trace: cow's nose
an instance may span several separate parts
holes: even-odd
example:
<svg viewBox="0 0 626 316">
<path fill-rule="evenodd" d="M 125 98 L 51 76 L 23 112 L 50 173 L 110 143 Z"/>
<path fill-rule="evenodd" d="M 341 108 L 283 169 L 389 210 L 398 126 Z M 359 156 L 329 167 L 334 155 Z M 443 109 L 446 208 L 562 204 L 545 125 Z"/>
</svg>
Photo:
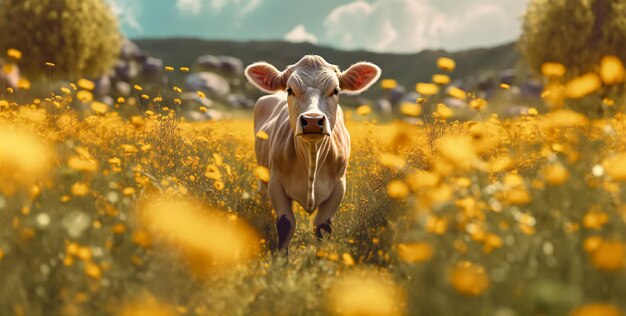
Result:
<svg viewBox="0 0 626 316">
<path fill-rule="evenodd" d="M 300 121 L 302 128 L 303 134 L 322 134 L 324 126 L 325 120 L 326 119 L 324 115 L 315 113 L 307 113 L 309 114 L 304 114 L 300 116 Z"/>
</svg>

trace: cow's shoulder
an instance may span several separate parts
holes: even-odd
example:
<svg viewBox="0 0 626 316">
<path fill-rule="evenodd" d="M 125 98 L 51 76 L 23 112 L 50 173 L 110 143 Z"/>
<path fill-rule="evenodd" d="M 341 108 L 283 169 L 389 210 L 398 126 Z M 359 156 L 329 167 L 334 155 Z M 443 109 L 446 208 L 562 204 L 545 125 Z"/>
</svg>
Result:
<svg viewBox="0 0 626 316">
<path fill-rule="evenodd" d="M 284 93 L 275 93 L 277 94 L 267 95 L 259 98 L 254 107 L 254 112 L 255 132 L 258 132 L 259 128 L 271 119 L 275 117 L 280 113 L 281 109 L 285 107 L 286 103 L 286 98 Z"/>
</svg>

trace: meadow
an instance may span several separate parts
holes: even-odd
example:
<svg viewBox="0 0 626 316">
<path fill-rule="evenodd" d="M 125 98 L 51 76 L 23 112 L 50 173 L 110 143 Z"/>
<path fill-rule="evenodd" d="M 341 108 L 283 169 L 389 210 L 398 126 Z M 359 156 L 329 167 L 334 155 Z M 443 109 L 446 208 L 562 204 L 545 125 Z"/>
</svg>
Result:
<svg viewBox="0 0 626 316">
<path fill-rule="evenodd" d="M 288 259 L 272 254 L 276 246 L 275 217 L 269 205 L 257 194 L 258 181 L 267 181 L 267 169 L 256 165 L 253 148 L 255 138 L 267 138 L 265 133 L 253 134 L 251 117 L 192 123 L 178 116 L 180 90 L 152 96 L 135 85 L 132 98 L 118 98 L 113 108 L 92 99 L 93 82 L 84 79 L 52 91 L 48 97 L 36 99 L 26 89 L 0 91 L 0 315 L 487 315 L 502 316 L 527 315 L 621 316 L 626 310 L 626 189 L 626 126 L 622 99 L 607 97 L 606 89 L 624 81 L 622 62 L 613 60 L 595 73 L 564 81 L 562 65 L 546 65 L 544 100 L 519 116 L 505 119 L 493 111 L 490 103 L 463 90 L 449 88 L 444 75 L 415 87 L 425 98 L 401 105 L 399 118 L 380 122 L 368 104 L 347 111 L 347 126 L 353 138 L 347 192 L 336 218 L 332 238 L 319 242 L 313 235 L 312 218 L 297 206 L 297 228 Z M 468 103 L 461 121 L 455 119 L 459 114 L 441 101 L 446 94 Z M 594 109 L 589 115 L 569 109 L 572 99 Z M 454 61 L 442 59 L 439 66 L 443 72 L 454 68 Z M 376 89 L 389 89 L 395 81 L 384 79 Z M 503 94 L 512 87 L 502 84 Z"/>
</svg>

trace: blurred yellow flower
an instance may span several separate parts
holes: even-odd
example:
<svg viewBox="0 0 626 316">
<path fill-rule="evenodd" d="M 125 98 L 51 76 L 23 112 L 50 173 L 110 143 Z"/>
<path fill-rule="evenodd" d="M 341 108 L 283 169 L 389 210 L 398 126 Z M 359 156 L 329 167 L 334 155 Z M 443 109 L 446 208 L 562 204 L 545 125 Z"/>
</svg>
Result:
<svg viewBox="0 0 626 316">
<path fill-rule="evenodd" d="M 622 316 L 623 314 L 618 308 L 610 304 L 602 303 L 595 303 L 591 304 L 584 305 L 575 309 L 571 312 L 569 316 Z"/>
<path fill-rule="evenodd" d="M 352 315 L 356 316 L 379 315 L 400 315 L 404 314 L 404 293 L 391 281 L 391 277 L 374 271 L 357 271 L 346 273 L 334 281 L 331 287 L 326 294 L 327 308 L 332 315 L 340 315 L 345 316 Z"/>
<path fill-rule="evenodd" d="M 565 93 L 568 98 L 581 98 L 595 92 L 602 87 L 602 83 L 599 76 L 595 73 L 588 73 L 573 79 L 566 83 L 565 88 Z"/>
<path fill-rule="evenodd" d="M 613 55 L 609 55 L 603 57 L 601 61 L 600 72 L 601 77 L 603 82 L 608 85 L 620 83 L 624 81 L 625 72 L 624 66 L 622 62 L 619 57 Z"/>
<path fill-rule="evenodd" d="M 85 90 L 81 90 L 77 92 L 76 97 L 77 99 L 83 103 L 88 103 L 92 101 L 93 101 L 93 94 L 89 91 Z"/>
<path fill-rule="evenodd" d="M 83 196 L 89 193 L 89 187 L 86 183 L 82 182 L 77 182 L 72 185 L 71 190 L 72 194 L 76 196 Z"/>
<path fill-rule="evenodd" d="M 419 104 L 410 102 L 402 102 L 400 105 L 400 112 L 405 115 L 415 117 L 420 115 L 422 111 L 421 107 Z"/>
<path fill-rule="evenodd" d="M 99 114 L 104 113 L 105 113 L 109 110 L 109 106 L 106 104 L 101 102 L 95 101 L 93 101 L 90 106 L 92 110 Z"/>
<path fill-rule="evenodd" d="M 207 272 L 213 267 L 231 267 L 237 263 L 242 263 L 255 257 L 259 249 L 258 237 L 252 228 L 240 220 L 231 220 L 224 214 L 211 209 L 201 208 L 198 201 L 184 200 L 169 197 L 162 199 L 148 199 L 140 205 L 139 212 L 140 218 L 144 228 L 163 238 L 171 245 L 175 247 L 181 247 L 189 261 L 190 267 L 200 273 Z"/>
<path fill-rule="evenodd" d="M 441 118 L 446 119 L 454 115 L 454 111 L 443 103 L 439 103 L 438 105 L 437 103 L 437 108 L 435 114 L 436 114 Z"/>
<path fill-rule="evenodd" d="M 583 217 L 583 221 L 582 223 L 585 228 L 598 230 L 602 228 L 602 226 L 608 222 L 609 220 L 608 214 L 604 212 L 597 208 L 593 208 L 587 212 Z"/>
<path fill-rule="evenodd" d="M 408 196 L 409 192 L 408 186 L 402 181 L 396 180 L 391 180 L 387 186 L 387 193 L 391 198 L 403 200 L 404 199 Z"/>
<path fill-rule="evenodd" d="M 545 168 L 544 173 L 544 177 L 547 183 L 553 185 L 561 185 L 569 179 L 569 174 L 566 168 L 562 164 L 558 163 L 554 163 Z"/>
<path fill-rule="evenodd" d="M 463 90 L 459 88 L 455 87 L 449 87 L 448 90 L 448 95 L 461 100 L 466 100 L 467 98 L 467 93 Z"/>
<path fill-rule="evenodd" d="M 384 89 L 388 90 L 393 89 L 397 86 L 397 84 L 396 80 L 392 79 L 385 79 L 381 80 L 381 88 Z"/>
<path fill-rule="evenodd" d="M 254 170 L 254 175 L 260 180 L 266 183 L 268 183 L 270 178 L 269 168 L 262 166 L 256 166 Z"/>
<path fill-rule="evenodd" d="M 441 70 L 448 71 L 453 71 L 455 68 L 456 63 L 455 62 L 453 59 L 445 57 L 442 57 L 437 60 L 437 65 Z"/>
<path fill-rule="evenodd" d="M 401 157 L 397 155 L 392 153 L 384 152 L 379 155 L 379 161 L 383 166 L 394 169 L 403 169 L 406 164 L 405 160 Z"/>
<path fill-rule="evenodd" d="M 397 245 L 398 253 L 399 257 L 403 260 L 410 263 L 422 262 L 430 260 L 434 254 L 434 250 L 430 243 L 426 242 L 414 242 L 412 243 L 401 243 Z"/>
<path fill-rule="evenodd" d="M 607 271 L 615 271 L 624 268 L 626 261 L 626 245 L 622 242 L 618 240 L 603 240 L 594 251 L 591 252 L 591 261 L 594 267 L 600 270 Z"/>
<path fill-rule="evenodd" d="M 44 176 L 50 166 L 51 153 L 48 145 L 33 132 L 12 127 L 9 125 L 0 125 L 0 158 L 0 194 L 11 195 L 16 191 L 18 187 L 30 187 L 34 181 Z"/>
<path fill-rule="evenodd" d="M 450 270 L 449 281 L 458 292 L 465 295 L 478 296 L 484 293 L 490 287 L 490 279 L 482 265 L 473 263 L 468 261 L 462 261 L 458 263 Z"/>
<path fill-rule="evenodd" d="M 22 52 L 18 50 L 13 48 L 9 48 L 6 53 L 7 57 L 9 57 L 16 60 L 20 60 L 22 57 Z"/>
<path fill-rule="evenodd" d="M 165 66 L 164 68 L 167 72 L 171 72 L 174 71 L 174 67 L 170 66 Z"/>
<path fill-rule="evenodd" d="M 208 165 L 205 172 L 205 176 L 210 179 L 215 180 L 221 180 L 221 178 L 222 176 L 220 171 L 217 166 L 216 166 L 212 164 L 210 165 Z"/>
<path fill-rule="evenodd" d="M 441 85 L 445 85 L 450 83 L 450 78 L 448 75 L 442 74 L 434 74 L 432 77 L 431 81 L 436 84 Z"/>
<path fill-rule="evenodd" d="M 256 133 L 256 137 L 260 138 L 261 139 L 266 140 L 270 137 L 269 136 L 265 131 L 261 130 L 258 130 L 260 131 Z"/>
<path fill-rule="evenodd" d="M 90 91 L 94 89 L 95 88 L 95 84 L 93 81 L 86 79 L 83 78 L 78 80 L 77 85 L 79 87 L 82 89 Z"/>
<path fill-rule="evenodd" d="M 436 84 L 430 83 L 417 83 L 415 88 L 416 90 L 419 94 L 428 96 L 429 95 L 434 95 L 438 93 L 439 89 L 439 88 Z"/>
<path fill-rule="evenodd" d="M 437 148 L 442 157 L 456 166 L 460 168 L 467 168 L 478 158 L 470 138 L 466 136 L 446 135 L 437 140 L 436 145 Z"/>
<path fill-rule="evenodd" d="M 361 116 L 365 116 L 371 113 L 372 110 L 371 110 L 370 106 L 366 105 L 362 105 L 358 107 L 357 106 L 356 113 Z"/>
<path fill-rule="evenodd" d="M 135 299 L 124 304 L 117 313 L 118 316 L 175 316 L 179 315 L 173 307 L 168 304 L 159 301 L 151 295 L 147 293 L 143 293 L 135 298 Z"/>
<path fill-rule="evenodd" d="M 605 172 L 612 180 L 619 181 L 626 181 L 626 153 L 622 153 L 615 155 L 605 159 L 601 162 Z"/>
<path fill-rule="evenodd" d="M 551 62 L 547 62 L 549 63 L 544 63 L 541 67 L 541 71 L 544 76 L 549 77 L 557 78 L 562 77 L 565 73 L 566 69 L 564 65 L 559 63 Z"/>
<path fill-rule="evenodd" d="M 485 99 L 479 98 L 475 98 L 477 99 L 472 99 L 469 103 L 469 107 L 472 109 L 478 110 L 482 109 L 487 106 L 487 102 Z"/>
</svg>

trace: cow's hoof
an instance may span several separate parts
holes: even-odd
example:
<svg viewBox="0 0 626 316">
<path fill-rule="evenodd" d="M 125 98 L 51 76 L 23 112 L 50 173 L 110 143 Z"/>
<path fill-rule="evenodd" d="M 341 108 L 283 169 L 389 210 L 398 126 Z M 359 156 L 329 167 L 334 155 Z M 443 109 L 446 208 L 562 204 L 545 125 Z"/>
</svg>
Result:
<svg viewBox="0 0 626 316">
<path fill-rule="evenodd" d="M 291 228 L 291 224 L 290 222 L 285 215 L 282 215 L 277 221 L 276 228 L 277 226 L 277 232 L 279 241 L 278 244 L 278 248 L 281 249 L 285 248 L 285 244 L 289 235 Z"/>
<path fill-rule="evenodd" d="M 328 233 L 329 236 L 329 238 L 332 233 L 332 228 L 330 224 L 331 223 L 323 223 L 319 225 L 315 228 L 316 236 L 319 240 L 323 239 L 323 237 L 322 230 Z"/>
</svg>

